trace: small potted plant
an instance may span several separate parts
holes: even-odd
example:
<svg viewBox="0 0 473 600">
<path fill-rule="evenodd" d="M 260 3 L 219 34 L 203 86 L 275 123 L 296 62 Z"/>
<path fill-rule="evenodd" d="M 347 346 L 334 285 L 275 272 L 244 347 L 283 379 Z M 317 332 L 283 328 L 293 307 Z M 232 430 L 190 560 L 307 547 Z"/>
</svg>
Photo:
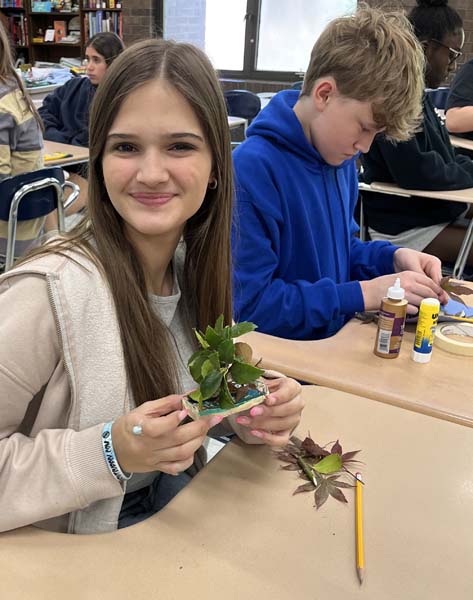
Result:
<svg viewBox="0 0 473 600">
<path fill-rule="evenodd" d="M 217 414 L 225 416 L 247 410 L 263 401 L 269 390 L 260 378 L 264 371 L 251 363 L 252 351 L 248 344 L 241 342 L 234 343 L 234 339 L 257 328 L 253 323 L 243 322 L 230 326 L 223 326 L 223 314 L 217 320 L 214 327 L 208 326 L 204 333 L 194 329 L 200 348 L 188 360 L 188 369 L 199 387 L 183 399 L 184 406 L 194 420 L 200 417 Z"/>
</svg>

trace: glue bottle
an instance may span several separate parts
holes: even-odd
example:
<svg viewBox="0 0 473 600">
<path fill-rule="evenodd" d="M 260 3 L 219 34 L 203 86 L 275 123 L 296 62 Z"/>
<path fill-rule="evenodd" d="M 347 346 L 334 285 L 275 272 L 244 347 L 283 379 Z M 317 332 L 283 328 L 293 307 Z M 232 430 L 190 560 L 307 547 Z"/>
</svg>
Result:
<svg viewBox="0 0 473 600">
<path fill-rule="evenodd" d="M 426 363 L 430 361 L 431 357 L 434 335 L 438 319 L 440 307 L 439 299 L 434 298 L 427 298 L 422 300 L 420 305 L 413 349 L 412 352 L 412 358 L 415 362 Z"/>
<path fill-rule="evenodd" d="M 405 323 L 408 302 L 405 298 L 405 293 L 400 284 L 400 279 L 397 278 L 394 285 L 388 288 L 387 296 L 383 298 L 379 312 L 378 327 L 374 349 L 374 354 L 383 358 L 393 359 L 398 357 L 399 355 Z"/>
</svg>

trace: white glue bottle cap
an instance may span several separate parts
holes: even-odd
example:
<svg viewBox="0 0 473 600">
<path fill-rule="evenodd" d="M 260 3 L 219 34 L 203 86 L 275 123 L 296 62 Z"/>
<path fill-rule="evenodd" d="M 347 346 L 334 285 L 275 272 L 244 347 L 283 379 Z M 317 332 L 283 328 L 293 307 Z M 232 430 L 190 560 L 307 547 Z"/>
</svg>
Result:
<svg viewBox="0 0 473 600">
<path fill-rule="evenodd" d="M 400 282 L 400 278 L 396 278 L 394 285 L 394 286 L 389 287 L 387 293 L 387 297 L 390 299 L 396 300 L 400 300 L 404 299 L 405 295 L 405 290 L 401 287 Z"/>
</svg>

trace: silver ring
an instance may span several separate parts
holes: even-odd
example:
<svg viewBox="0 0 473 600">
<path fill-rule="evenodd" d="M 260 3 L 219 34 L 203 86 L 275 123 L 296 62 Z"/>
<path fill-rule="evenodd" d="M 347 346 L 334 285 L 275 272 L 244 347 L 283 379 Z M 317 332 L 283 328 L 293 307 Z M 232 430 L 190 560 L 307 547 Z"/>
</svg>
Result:
<svg viewBox="0 0 473 600">
<path fill-rule="evenodd" d="M 143 435 L 143 430 L 142 425 L 134 425 L 132 429 L 132 434 L 136 436 L 140 436 Z"/>
</svg>

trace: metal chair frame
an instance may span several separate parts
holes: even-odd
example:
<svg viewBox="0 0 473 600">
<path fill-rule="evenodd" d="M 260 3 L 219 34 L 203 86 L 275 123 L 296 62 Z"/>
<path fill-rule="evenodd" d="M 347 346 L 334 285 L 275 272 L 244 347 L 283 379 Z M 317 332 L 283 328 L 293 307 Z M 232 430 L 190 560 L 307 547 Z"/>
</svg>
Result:
<svg viewBox="0 0 473 600">
<path fill-rule="evenodd" d="M 75 183 L 67 181 L 61 183 L 56 177 L 46 177 L 36 181 L 24 184 L 15 192 L 11 201 L 9 212 L 6 254 L 5 263 L 5 271 L 11 269 L 15 259 L 14 252 L 18 219 L 18 213 L 20 204 L 23 199 L 33 192 L 52 187 L 55 191 L 56 199 L 55 205 L 50 207 L 50 210 L 44 212 L 43 216 L 45 216 L 57 208 L 58 216 L 58 227 L 61 232 L 65 230 L 65 210 L 78 198 L 81 189 Z M 70 188 L 72 191 L 66 202 L 64 202 L 64 188 Z"/>
</svg>

